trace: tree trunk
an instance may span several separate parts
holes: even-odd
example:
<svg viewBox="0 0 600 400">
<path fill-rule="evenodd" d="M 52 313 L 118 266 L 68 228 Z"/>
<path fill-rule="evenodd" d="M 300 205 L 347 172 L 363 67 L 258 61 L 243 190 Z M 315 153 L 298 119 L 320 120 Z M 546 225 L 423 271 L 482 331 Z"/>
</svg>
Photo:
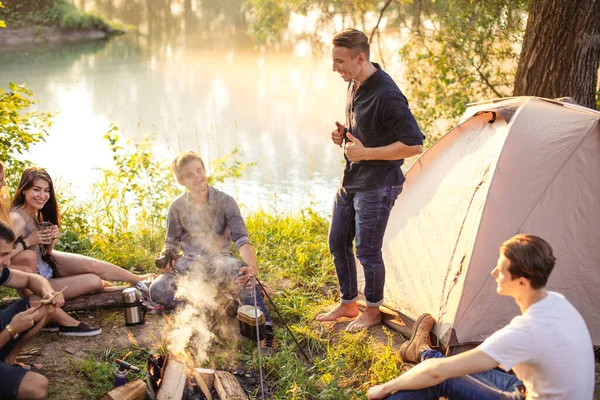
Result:
<svg viewBox="0 0 600 400">
<path fill-rule="evenodd" d="M 514 89 L 514 96 L 530 95 L 549 98 L 570 97 L 581 105 L 596 109 L 595 98 L 597 86 L 600 57 L 600 0 L 532 0 L 516 77 Z"/>
</svg>

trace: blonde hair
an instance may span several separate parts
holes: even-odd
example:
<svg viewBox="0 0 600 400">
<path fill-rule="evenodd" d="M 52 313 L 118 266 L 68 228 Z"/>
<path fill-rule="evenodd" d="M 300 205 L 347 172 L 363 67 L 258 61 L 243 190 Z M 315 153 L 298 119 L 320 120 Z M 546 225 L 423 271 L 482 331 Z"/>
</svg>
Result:
<svg viewBox="0 0 600 400">
<path fill-rule="evenodd" d="M 180 174 L 182 168 L 187 164 L 192 161 L 196 160 L 200 161 L 203 169 L 206 170 L 204 163 L 202 159 L 198 153 L 191 151 L 182 153 L 173 161 L 172 166 L 172 170 L 175 175 L 178 179 L 181 179 Z"/>
</svg>

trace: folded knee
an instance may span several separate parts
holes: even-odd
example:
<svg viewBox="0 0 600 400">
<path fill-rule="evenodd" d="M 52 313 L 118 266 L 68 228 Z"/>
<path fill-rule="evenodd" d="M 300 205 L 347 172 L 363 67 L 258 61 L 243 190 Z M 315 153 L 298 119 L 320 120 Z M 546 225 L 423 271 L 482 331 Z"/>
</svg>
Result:
<svg viewBox="0 0 600 400">
<path fill-rule="evenodd" d="M 19 388 L 17 398 L 19 399 L 23 398 L 36 400 L 39 399 L 44 399 L 47 397 L 48 387 L 48 380 L 44 376 L 37 373 L 32 372 L 28 372 L 25 376 Z"/>
<path fill-rule="evenodd" d="M 30 273 L 37 273 L 37 255 L 34 251 L 30 250 L 26 250 L 14 256 L 11 260 L 11 264 L 13 265 L 26 267 Z"/>
</svg>

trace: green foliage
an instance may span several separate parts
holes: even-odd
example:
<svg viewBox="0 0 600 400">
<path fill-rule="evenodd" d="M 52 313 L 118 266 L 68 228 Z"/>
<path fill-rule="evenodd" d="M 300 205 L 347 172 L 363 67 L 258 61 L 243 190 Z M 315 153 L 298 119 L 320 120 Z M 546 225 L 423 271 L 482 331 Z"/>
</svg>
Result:
<svg viewBox="0 0 600 400">
<path fill-rule="evenodd" d="M 438 136 L 456 123 L 464 112 L 468 103 L 490 98 L 511 96 L 519 54 L 518 45 L 522 41 L 528 1 L 522 0 L 497 0 L 482 2 L 470 0 L 453 0 L 448 2 L 447 7 L 432 15 L 425 26 L 425 21 L 415 29 L 400 53 L 406 65 L 407 91 L 413 105 L 412 109 L 419 123 L 424 126 L 430 139 Z"/>
<path fill-rule="evenodd" d="M 33 144 L 43 141 L 47 135 L 47 130 L 52 121 L 52 114 L 25 110 L 37 102 L 30 99 L 34 93 L 24 85 L 20 85 L 10 82 L 8 92 L 0 88 L 0 160 L 4 161 L 7 167 L 7 182 L 14 186 L 18 184 L 22 170 L 27 163 L 14 158 L 17 156 L 25 154 Z"/>
<path fill-rule="evenodd" d="M 0 20 L 0 28 L 6 28 L 6 23 L 2 20 Z M 0 8 L 4 8 L 4 6 L 1 1 L 0 4 Z"/>
<path fill-rule="evenodd" d="M 57 26 L 66 29 L 80 30 L 83 29 L 99 29 L 111 33 L 116 31 L 100 17 L 78 11 L 74 4 L 67 0 L 22 0 L 18 2 L 7 3 L 5 10 L 0 10 L 0 17 L 4 17 L 13 26 L 18 27 L 31 23 L 43 26 Z"/>
</svg>

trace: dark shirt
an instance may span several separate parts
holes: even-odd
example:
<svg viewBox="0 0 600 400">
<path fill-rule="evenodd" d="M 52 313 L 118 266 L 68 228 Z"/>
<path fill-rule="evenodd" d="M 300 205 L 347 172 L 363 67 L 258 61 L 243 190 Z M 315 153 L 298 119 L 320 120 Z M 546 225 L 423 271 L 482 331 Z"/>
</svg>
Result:
<svg viewBox="0 0 600 400">
<path fill-rule="evenodd" d="M 423 136 L 414 117 L 409 108 L 407 100 L 393 80 L 378 64 L 372 63 L 378 70 L 367 79 L 356 90 L 356 81 L 350 81 L 348 88 L 346 106 L 346 126 L 353 135 L 362 142 L 365 147 L 383 147 L 399 141 L 408 146 L 423 145 Z M 401 185 L 405 178 L 400 168 L 404 160 L 365 160 L 357 162 L 350 162 L 345 155 L 346 161 L 342 185 L 347 190 L 357 190 L 372 189 L 387 186 Z"/>
<path fill-rule="evenodd" d="M 2 270 L 0 273 L 0 285 L 4 285 L 10 282 L 12 275 L 10 269 L 3 265 Z"/>
</svg>

